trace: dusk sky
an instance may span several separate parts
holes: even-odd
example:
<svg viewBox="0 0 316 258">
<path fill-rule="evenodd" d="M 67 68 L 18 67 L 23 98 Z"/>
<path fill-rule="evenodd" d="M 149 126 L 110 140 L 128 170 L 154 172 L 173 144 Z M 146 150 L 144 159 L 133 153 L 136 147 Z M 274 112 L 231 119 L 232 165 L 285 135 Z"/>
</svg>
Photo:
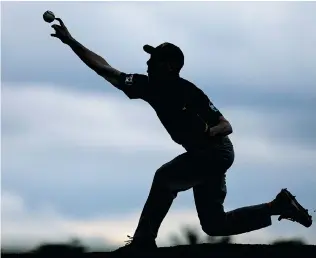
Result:
<svg viewBox="0 0 316 258">
<path fill-rule="evenodd" d="M 162 165 L 185 150 L 172 141 L 149 105 L 140 100 L 131 100 L 83 64 L 70 48 L 49 35 L 54 31 L 42 18 L 44 11 L 50 10 L 63 19 L 71 34 L 82 44 L 104 57 L 110 65 L 126 73 L 145 73 L 148 56 L 142 49 L 143 44 L 157 45 L 164 42 L 173 42 L 184 51 L 185 63 L 181 76 L 193 82 L 204 91 L 232 124 L 235 133 L 231 136 L 236 152 L 235 162 L 227 174 L 228 193 L 224 210 L 271 201 L 282 188 L 288 188 L 315 218 L 316 196 L 316 10 L 316 2 L 92 2 L 2 2 L 1 25 L 1 77 L 2 195 L 2 245 L 8 245 L 13 242 L 35 245 L 42 241 L 63 241 L 75 236 L 92 245 L 106 243 L 122 245 L 127 235 L 133 235 L 140 213 L 148 194 L 154 173 Z M 159 245 L 168 245 L 170 235 L 179 233 L 182 226 L 188 224 L 200 229 L 191 190 L 179 194 L 161 228 L 157 241 Z M 298 224 L 273 218 L 273 225 L 269 228 L 233 237 L 237 243 L 266 243 L 277 238 L 301 237 L 311 244 L 316 244 L 316 226 L 307 229 Z"/>
</svg>

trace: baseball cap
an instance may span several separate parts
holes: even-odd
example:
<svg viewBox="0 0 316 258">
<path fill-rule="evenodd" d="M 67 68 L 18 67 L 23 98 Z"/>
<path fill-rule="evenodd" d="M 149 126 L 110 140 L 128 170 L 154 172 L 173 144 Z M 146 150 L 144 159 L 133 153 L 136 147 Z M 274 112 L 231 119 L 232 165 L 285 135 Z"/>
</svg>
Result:
<svg viewBox="0 0 316 258">
<path fill-rule="evenodd" d="M 177 46 L 171 43 L 165 42 L 156 47 L 155 47 L 149 45 L 145 45 L 143 46 L 143 50 L 149 54 L 154 55 L 152 56 L 157 56 L 159 59 L 167 61 L 172 61 L 176 63 L 178 67 L 179 70 L 183 67 L 184 63 L 184 55 L 181 49 Z"/>
</svg>

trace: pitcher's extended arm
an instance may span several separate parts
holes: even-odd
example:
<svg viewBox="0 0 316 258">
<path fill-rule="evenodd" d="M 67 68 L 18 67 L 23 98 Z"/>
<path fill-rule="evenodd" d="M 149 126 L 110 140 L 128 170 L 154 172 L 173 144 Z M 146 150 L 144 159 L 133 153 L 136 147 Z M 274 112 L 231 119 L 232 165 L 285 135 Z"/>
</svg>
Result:
<svg viewBox="0 0 316 258">
<path fill-rule="evenodd" d="M 68 44 L 78 57 L 89 67 L 93 70 L 99 75 L 101 76 L 115 87 L 119 87 L 119 80 L 121 73 L 121 72 L 115 69 L 109 65 L 105 59 L 90 50 L 74 39 L 71 39 L 68 43 Z"/>
<path fill-rule="evenodd" d="M 82 61 L 89 67 L 109 82 L 115 87 L 120 88 L 120 80 L 121 72 L 117 70 L 112 67 L 101 57 L 84 46 L 74 39 L 68 30 L 63 21 L 59 18 L 55 18 L 60 24 L 55 24 L 51 26 L 55 31 L 51 36 L 59 39 L 65 44 L 71 47 L 71 48 Z"/>
</svg>

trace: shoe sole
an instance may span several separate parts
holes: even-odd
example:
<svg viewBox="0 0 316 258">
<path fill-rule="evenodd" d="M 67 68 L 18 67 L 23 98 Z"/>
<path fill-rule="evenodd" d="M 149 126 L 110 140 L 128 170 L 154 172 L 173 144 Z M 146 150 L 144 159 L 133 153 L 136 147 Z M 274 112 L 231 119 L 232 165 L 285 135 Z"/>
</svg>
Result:
<svg viewBox="0 0 316 258">
<path fill-rule="evenodd" d="M 286 195 L 285 196 L 289 201 L 289 202 L 296 211 L 298 213 L 304 218 L 302 223 L 301 224 L 306 227 L 308 228 L 309 227 L 312 225 L 312 219 L 307 210 L 299 204 L 299 203 L 291 193 L 286 189 L 282 189 L 282 194 Z M 281 217 L 279 217 L 279 220 L 281 220 Z M 305 223 L 306 222 L 308 223 Z"/>
</svg>

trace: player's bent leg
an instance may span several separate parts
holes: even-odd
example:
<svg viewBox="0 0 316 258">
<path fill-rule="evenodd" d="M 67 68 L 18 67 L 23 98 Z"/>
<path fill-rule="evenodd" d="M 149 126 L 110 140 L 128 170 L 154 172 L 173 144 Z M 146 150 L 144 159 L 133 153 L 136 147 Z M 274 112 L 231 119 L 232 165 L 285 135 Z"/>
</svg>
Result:
<svg viewBox="0 0 316 258">
<path fill-rule="evenodd" d="M 198 215 L 203 231 L 209 235 L 214 236 L 224 236 L 240 234 L 266 227 L 271 225 L 271 220 L 269 208 L 267 204 L 246 207 L 234 210 L 230 212 L 225 212 L 224 209 L 223 204 L 226 197 L 226 186 L 225 173 L 218 171 L 214 171 L 214 175 L 205 182 L 193 188 L 195 202 Z"/>
<path fill-rule="evenodd" d="M 139 221 L 138 225 L 133 236 L 133 237 L 128 236 L 129 238 L 126 245 L 116 250 L 115 253 L 128 252 L 130 253 L 135 251 L 137 252 L 141 250 L 151 250 L 157 248 L 155 240 L 156 239 L 159 227 L 171 206 L 174 198 L 176 197 L 176 192 L 172 192 L 167 186 L 166 177 L 163 175 L 168 172 L 168 163 L 157 170 L 153 179 L 150 191 L 147 199 L 142 211 Z"/>
<path fill-rule="evenodd" d="M 174 199 L 179 191 L 184 191 L 191 188 L 202 181 L 204 179 L 196 171 L 192 170 L 191 163 L 192 165 L 192 156 L 187 153 L 183 153 L 157 170 L 154 177 L 149 195 L 142 211 L 138 225 L 134 235 L 128 246 L 116 250 L 116 252 L 130 251 L 140 249 L 151 249 L 156 247 L 155 240 L 160 226 L 163 220 L 170 208 Z"/>
<path fill-rule="evenodd" d="M 240 234 L 260 229 L 267 227 L 271 225 L 271 218 L 268 212 L 267 204 L 263 204 L 259 205 L 245 207 L 234 210 L 226 213 L 224 212 L 215 212 L 205 220 L 201 221 L 202 228 L 205 233 L 211 236 L 227 236 Z"/>
<path fill-rule="evenodd" d="M 286 219 L 296 222 L 306 227 L 310 227 L 312 224 L 312 218 L 306 209 L 302 207 L 291 193 L 286 189 L 282 189 L 281 191 L 272 202 L 268 203 L 240 208 L 229 212 L 225 212 L 218 202 L 214 202 L 211 204 L 213 212 L 209 212 L 212 210 L 203 209 L 199 209 L 200 214 L 199 215 L 202 228 L 205 233 L 212 236 L 224 236 L 235 235 L 257 230 L 270 226 L 272 223 L 271 216 L 275 215 L 279 215 L 279 220 Z"/>
<path fill-rule="evenodd" d="M 168 179 L 166 175 L 169 171 L 170 168 L 168 163 L 167 163 L 156 171 L 151 187 L 150 192 L 143 209 L 140 218 L 139 223 L 136 230 L 134 234 L 134 238 L 140 237 L 143 238 L 151 238 L 155 239 L 157 236 L 159 227 L 170 208 L 173 202 L 177 195 L 177 191 L 170 189 Z"/>
<path fill-rule="evenodd" d="M 135 232 L 134 237 L 156 238 L 160 226 L 163 220 L 170 208 L 174 199 L 177 196 L 178 192 L 187 190 L 205 181 L 205 173 L 197 164 L 203 166 L 200 161 L 200 157 L 187 152 L 178 156 L 158 169 L 155 174 L 149 195 L 142 212 L 139 223 Z"/>
</svg>

